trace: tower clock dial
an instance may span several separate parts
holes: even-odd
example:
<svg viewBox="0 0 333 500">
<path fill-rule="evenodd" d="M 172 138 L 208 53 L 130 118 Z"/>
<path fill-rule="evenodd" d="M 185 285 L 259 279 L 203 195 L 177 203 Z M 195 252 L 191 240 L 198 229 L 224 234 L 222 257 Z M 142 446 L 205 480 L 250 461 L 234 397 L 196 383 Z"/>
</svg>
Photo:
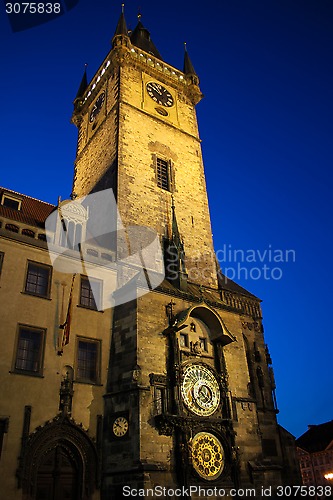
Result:
<svg viewBox="0 0 333 500">
<path fill-rule="evenodd" d="M 128 431 L 129 425 L 129 424 L 126 418 L 122 416 L 119 416 L 114 420 L 112 429 L 115 436 L 118 437 L 122 437 L 126 435 Z"/>
<path fill-rule="evenodd" d="M 170 92 L 164 87 L 160 84 L 156 82 L 148 82 L 146 85 L 146 89 L 149 96 L 152 99 L 158 104 L 162 106 L 169 107 L 173 106 L 174 102 L 174 100 Z"/>
<path fill-rule="evenodd" d="M 105 100 L 105 92 L 103 91 L 97 98 L 91 110 L 89 118 L 90 123 L 93 123 L 100 112 L 102 107 Z"/>
<path fill-rule="evenodd" d="M 188 409 L 197 415 L 202 416 L 211 416 L 217 409 L 220 402 L 220 391 L 218 382 L 215 376 L 211 370 L 205 366 L 198 364 L 193 364 L 185 368 L 181 388 L 183 400 Z"/>
<path fill-rule="evenodd" d="M 199 476 L 206 480 L 211 481 L 217 479 L 221 474 L 223 470 L 225 461 L 224 455 L 225 457 L 223 446 L 217 437 L 210 433 L 206 432 L 201 432 L 195 435 L 191 443 L 191 458 L 193 467 Z"/>
</svg>

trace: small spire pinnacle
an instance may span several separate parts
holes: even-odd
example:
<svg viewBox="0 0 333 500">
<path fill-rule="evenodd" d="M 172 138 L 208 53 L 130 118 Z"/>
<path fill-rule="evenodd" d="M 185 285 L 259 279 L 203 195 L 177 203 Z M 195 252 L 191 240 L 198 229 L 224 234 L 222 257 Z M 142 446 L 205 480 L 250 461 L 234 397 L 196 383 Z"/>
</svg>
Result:
<svg viewBox="0 0 333 500">
<path fill-rule="evenodd" d="M 171 237 L 169 240 L 169 245 L 168 250 L 166 253 L 166 265 L 167 263 L 166 272 L 166 276 L 169 281 L 182 290 L 185 291 L 187 290 L 187 280 L 188 276 L 186 272 L 184 244 L 182 242 L 178 227 L 175 208 L 174 202 L 174 198 L 172 195 L 172 206 L 171 204 L 172 212 L 172 228 Z M 172 262 L 168 262 L 168 257 L 170 253 L 173 257 Z M 172 275 L 168 276 L 168 272 L 172 269 Z M 176 259 L 174 258 L 176 255 Z"/>
<path fill-rule="evenodd" d="M 187 49 L 187 44 L 188 43 L 184 42 L 184 48 L 185 52 L 184 57 L 184 64 L 183 73 L 187 75 L 192 75 L 197 77 L 197 74 L 190 59 Z"/>
<path fill-rule="evenodd" d="M 79 88 L 75 99 L 80 99 L 83 95 L 88 86 L 87 75 L 87 68 L 88 64 L 86 62 L 84 72 Z"/>
<path fill-rule="evenodd" d="M 128 36 L 128 32 L 125 19 L 124 12 L 124 8 L 125 4 L 123 2 L 121 5 L 121 13 L 115 32 L 114 37 L 119 35 L 123 35 Z"/>
</svg>

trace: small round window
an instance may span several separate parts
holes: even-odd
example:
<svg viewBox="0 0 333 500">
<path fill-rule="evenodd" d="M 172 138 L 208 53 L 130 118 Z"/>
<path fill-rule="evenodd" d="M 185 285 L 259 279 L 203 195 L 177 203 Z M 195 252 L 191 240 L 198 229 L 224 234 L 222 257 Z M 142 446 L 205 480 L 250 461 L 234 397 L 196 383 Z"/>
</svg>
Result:
<svg viewBox="0 0 333 500">
<path fill-rule="evenodd" d="M 160 107 L 155 107 L 155 109 L 160 115 L 164 116 L 168 116 L 169 114 L 164 108 Z"/>
</svg>

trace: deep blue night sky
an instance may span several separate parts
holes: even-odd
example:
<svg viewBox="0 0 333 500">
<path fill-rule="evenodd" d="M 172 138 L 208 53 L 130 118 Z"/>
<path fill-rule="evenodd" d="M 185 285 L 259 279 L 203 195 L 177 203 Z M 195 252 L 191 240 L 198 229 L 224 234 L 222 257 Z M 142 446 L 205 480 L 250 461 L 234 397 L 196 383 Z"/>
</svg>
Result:
<svg viewBox="0 0 333 500">
<path fill-rule="evenodd" d="M 167 62 L 182 70 L 184 40 L 199 78 L 205 98 L 197 107 L 202 142 L 215 244 L 221 258 L 225 249 L 261 252 L 295 250 L 296 261 L 270 262 L 267 254 L 263 262 L 241 262 L 221 262 L 222 268 L 244 267 L 237 281 L 263 300 L 265 338 L 269 345 L 275 371 L 280 423 L 297 437 L 306 431 L 308 425 L 333 419 L 332 385 L 332 327 L 330 317 L 332 306 L 332 261 L 333 71 L 333 2 L 328 0 L 214 0 L 207 2 L 173 0 L 162 2 L 139 0 L 143 24 L 150 30 L 153 41 Z M 79 5 L 60 18 L 29 30 L 13 33 L 1 3 L 0 22 L 1 69 L 1 185 L 55 204 L 59 195 L 64 199 L 70 195 L 76 144 L 76 129 L 70 122 L 73 101 L 87 61 L 90 79 L 110 49 L 110 43 L 121 9 L 120 4 L 106 0 L 80 0 Z M 138 3 L 129 0 L 124 7 L 128 28 L 135 28 Z M 283 276 L 274 280 L 270 271 L 276 267 L 275 276 Z M 270 269 L 264 277 L 263 265 Z"/>
</svg>

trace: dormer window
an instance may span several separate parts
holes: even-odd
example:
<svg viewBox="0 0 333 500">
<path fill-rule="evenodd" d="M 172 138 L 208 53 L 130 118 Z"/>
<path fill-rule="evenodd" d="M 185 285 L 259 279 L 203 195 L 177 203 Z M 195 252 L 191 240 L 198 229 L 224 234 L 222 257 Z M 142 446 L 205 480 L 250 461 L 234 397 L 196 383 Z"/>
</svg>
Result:
<svg viewBox="0 0 333 500">
<path fill-rule="evenodd" d="M 21 198 L 11 194 L 3 193 L 1 201 L 1 205 L 8 208 L 16 210 L 21 210 L 22 199 Z"/>
</svg>

